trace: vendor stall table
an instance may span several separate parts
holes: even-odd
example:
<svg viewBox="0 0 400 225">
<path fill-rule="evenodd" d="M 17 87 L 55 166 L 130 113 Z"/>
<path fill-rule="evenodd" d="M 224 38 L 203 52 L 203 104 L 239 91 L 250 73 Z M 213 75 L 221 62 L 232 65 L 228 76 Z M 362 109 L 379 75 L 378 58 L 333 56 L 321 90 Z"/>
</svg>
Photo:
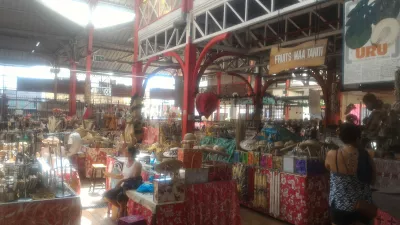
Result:
<svg viewBox="0 0 400 225">
<path fill-rule="evenodd" d="M 376 175 L 377 173 L 376 181 L 373 187 L 379 190 L 386 190 L 384 191 L 396 190 L 393 192 L 398 195 L 394 197 L 387 197 L 386 205 L 383 205 L 383 208 L 392 208 L 393 210 L 393 205 L 399 205 L 398 191 L 400 186 L 400 161 L 396 160 L 375 159 L 376 169 Z M 400 225 L 400 219 L 395 218 L 388 213 L 380 209 L 374 223 L 376 225 Z M 386 202 L 381 200 L 380 198 L 380 202 Z"/>
<path fill-rule="evenodd" d="M 23 202 L 0 203 L 0 225 L 11 225 L 9 224 L 18 225 L 43 224 L 60 225 L 79 225 L 81 221 L 81 203 L 79 197 L 67 197 L 63 198 L 44 200 L 39 200 Z"/>
<path fill-rule="evenodd" d="M 134 191 L 128 191 L 128 196 L 130 199 L 128 203 L 128 215 L 140 215 L 146 217 L 149 225 L 241 225 L 238 196 L 236 189 L 236 183 L 233 181 L 220 181 L 208 183 L 187 185 L 185 195 L 185 202 L 158 204 L 154 203 L 152 194 L 141 194 Z"/>
<path fill-rule="evenodd" d="M 130 199 L 127 206 L 129 215 L 140 215 L 145 217 L 148 225 L 167 225 L 171 224 L 176 225 L 186 225 L 186 219 L 184 215 L 184 207 L 185 207 L 183 202 L 178 202 L 170 203 L 158 204 L 153 201 L 153 194 L 144 194 L 131 190 L 133 191 L 127 191 L 127 195 Z"/>
<path fill-rule="evenodd" d="M 329 177 L 326 175 L 307 176 L 282 172 L 266 169 L 258 169 L 250 166 L 244 171 L 245 180 L 238 180 L 240 191 L 241 189 L 241 204 L 247 207 L 289 223 L 297 225 L 318 224 L 329 224 L 329 208 L 328 204 L 329 184 Z M 260 176 L 266 178 L 261 178 L 262 182 L 260 184 Z"/>
</svg>

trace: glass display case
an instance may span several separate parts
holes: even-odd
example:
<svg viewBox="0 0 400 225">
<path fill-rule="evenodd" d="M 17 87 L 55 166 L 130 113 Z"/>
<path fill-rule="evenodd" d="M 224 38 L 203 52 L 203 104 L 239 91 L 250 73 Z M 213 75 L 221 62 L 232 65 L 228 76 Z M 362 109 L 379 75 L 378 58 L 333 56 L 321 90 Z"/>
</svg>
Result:
<svg viewBox="0 0 400 225">
<path fill-rule="evenodd" d="M 73 169 L 67 158 L 63 157 L 63 141 L 56 136 L 63 136 L 59 134 L 47 134 L 40 143 L 37 137 L 38 133 L 34 131 L 26 132 L 8 132 L 0 134 L 0 144 L 0 218 L 7 218 L 7 224 L 25 224 L 23 218 L 29 214 L 30 222 L 35 220 L 35 224 L 58 224 L 59 221 L 65 221 L 61 224 L 79 224 L 81 213 L 81 205 L 79 196 L 76 193 L 68 184 L 66 177 L 71 178 L 72 171 Z M 53 207 L 63 208 L 61 212 L 58 210 L 50 210 L 55 208 Z"/>
</svg>

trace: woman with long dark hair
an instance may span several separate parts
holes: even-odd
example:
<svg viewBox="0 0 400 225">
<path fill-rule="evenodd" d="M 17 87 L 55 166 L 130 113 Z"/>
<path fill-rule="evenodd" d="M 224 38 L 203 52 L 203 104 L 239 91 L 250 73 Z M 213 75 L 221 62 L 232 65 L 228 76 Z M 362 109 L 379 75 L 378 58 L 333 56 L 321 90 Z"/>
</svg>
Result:
<svg viewBox="0 0 400 225">
<path fill-rule="evenodd" d="M 363 224 L 368 224 L 373 216 L 374 212 L 372 202 L 372 195 L 370 185 L 375 181 L 375 165 L 372 159 L 368 153 L 364 148 L 359 148 L 359 142 L 361 138 L 361 130 L 359 126 L 349 123 L 345 123 L 341 125 L 339 135 L 341 140 L 345 145 L 338 150 L 332 150 L 328 152 L 325 164 L 327 169 L 331 172 L 330 181 L 330 191 L 329 202 L 331 209 L 331 214 L 332 224 L 338 225 Z M 367 212 L 366 208 L 371 210 Z"/>
<path fill-rule="evenodd" d="M 126 211 L 126 206 L 128 199 L 125 193 L 127 190 L 136 189 L 142 184 L 142 178 L 141 176 L 142 166 L 140 162 L 136 161 L 137 149 L 134 147 L 129 147 L 125 154 L 126 154 L 128 160 L 124 163 L 122 173 L 118 175 L 113 174 L 106 172 L 105 175 L 112 178 L 116 179 L 120 179 L 120 180 L 113 189 L 111 189 L 105 192 L 103 198 L 108 202 L 119 208 L 119 213 L 118 217 L 125 215 Z"/>
</svg>

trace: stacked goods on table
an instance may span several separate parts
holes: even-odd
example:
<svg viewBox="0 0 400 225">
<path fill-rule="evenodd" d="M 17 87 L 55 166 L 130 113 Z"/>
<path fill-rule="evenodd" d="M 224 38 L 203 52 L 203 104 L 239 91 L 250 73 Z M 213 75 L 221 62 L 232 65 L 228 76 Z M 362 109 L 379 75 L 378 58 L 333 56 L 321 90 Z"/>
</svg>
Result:
<svg viewBox="0 0 400 225">
<path fill-rule="evenodd" d="M 179 171 L 181 167 L 182 169 L 183 164 L 181 161 L 173 159 L 162 162 L 154 167 L 155 171 L 163 175 L 159 179 L 155 179 L 153 183 L 154 185 L 154 190 L 153 201 L 156 203 L 165 203 L 180 202 L 184 201 L 185 197 L 185 184 L 183 179 L 179 175 Z"/>
</svg>

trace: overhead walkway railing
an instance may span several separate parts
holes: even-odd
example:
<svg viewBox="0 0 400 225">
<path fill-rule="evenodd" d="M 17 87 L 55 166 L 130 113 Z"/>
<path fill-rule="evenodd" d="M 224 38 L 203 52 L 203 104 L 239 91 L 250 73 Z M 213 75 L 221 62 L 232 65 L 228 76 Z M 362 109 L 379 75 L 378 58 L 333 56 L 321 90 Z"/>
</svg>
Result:
<svg viewBox="0 0 400 225">
<path fill-rule="evenodd" d="M 184 27 L 177 26 L 173 23 L 182 18 L 181 10 L 171 11 L 139 31 L 139 58 L 143 61 L 170 51 L 181 49 L 185 46 L 187 33 L 189 29 L 194 44 L 201 46 L 214 37 L 227 32 L 232 33 L 231 38 L 220 45 L 216 49 L 249 55 L 268 50 L 274 45 L 279 43 L 283 46 L 297 43 L 312 40 L 316 37 L 324 38 L 341 34 L 342 22 L 342 0 L 217 0 L 194 0 L 192 20 Z M 155 18 L 155 7 L 149 3 L 151 11 L 148 21 Z M 328 9 L 329 15 L 324 11 Z M 153 2 L 158 0 L 148 0 Z"/>
</svg>

